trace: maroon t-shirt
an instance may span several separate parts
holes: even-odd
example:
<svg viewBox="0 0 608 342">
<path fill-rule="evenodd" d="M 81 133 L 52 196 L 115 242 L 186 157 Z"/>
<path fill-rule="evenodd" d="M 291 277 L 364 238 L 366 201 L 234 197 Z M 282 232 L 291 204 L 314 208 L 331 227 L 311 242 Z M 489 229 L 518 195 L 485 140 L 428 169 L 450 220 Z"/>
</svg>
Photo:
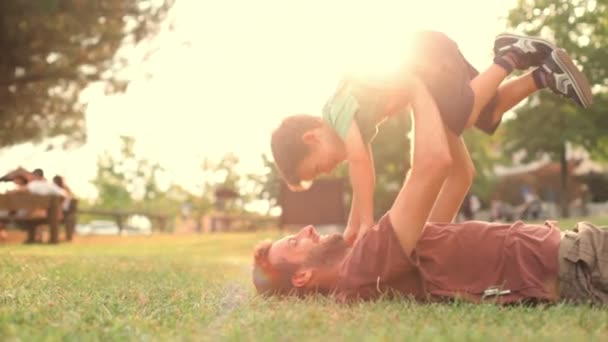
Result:
<svg viewBox="0 0 608 342">
<path fill-rule="evenodd" d="M 485 298 L 503 304 L 530 301 L 551 301 L 557 298 L 548 288 L 556 282 L 558 271 L 558 249 L 561 238 L 560 230 L 551 222 L 540 225 L 525 224 L 520 221 L 510 224 L 473 221 L 462 223 L 427 223 L 414 252 L 409 257 L 404 253 L 387 214 L 377 226 L 367 232 L 356 244 L 346 257 L 341 267 L 337 289 L 337 295 L 340 300 L 372 299 L 384 294 L 388 295 L 395 294 L 410 296 L 418 300 L 442 300 L 456 298 L 477 302 Z M 495 297 L 484 291 L 492 288 L 508 292 Z"/>
</svg>

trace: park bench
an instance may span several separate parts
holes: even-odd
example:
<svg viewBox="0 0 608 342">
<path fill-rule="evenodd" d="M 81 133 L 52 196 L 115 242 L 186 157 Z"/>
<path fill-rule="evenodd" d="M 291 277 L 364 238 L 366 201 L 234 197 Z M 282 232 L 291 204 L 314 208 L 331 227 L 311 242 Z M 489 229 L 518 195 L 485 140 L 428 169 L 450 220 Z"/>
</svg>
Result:
<svg viewBox="0 0 608 342">
<path fill-rule="evenodd" d="M 35 228 L 40 225 L 44 224 L 48 225 L 50 234 L 49 243 L 58 243 L 58 228 L 60 223 L 66 224 L 66 236 L 68 240 L 71 240 L 76 221 L 76 211 L 77 203 L 74 199 L 74 203 L 70 205 L 72 212 L 68 211 L 62 220 L 60 213 L 62 198 L 58 196 L 48 195 L 41 195 L 24 192 L 13 192 L 15 193 L 0 194 L 0 222 L 7 223 L 12 223 L 25 228 L 28 233 L 28 241 L 33 241 L 35 236 Z M 44 209 L 46 212 L 46 216 L 40 217 L 29 215 L 37 209 Z"/>
</svg>

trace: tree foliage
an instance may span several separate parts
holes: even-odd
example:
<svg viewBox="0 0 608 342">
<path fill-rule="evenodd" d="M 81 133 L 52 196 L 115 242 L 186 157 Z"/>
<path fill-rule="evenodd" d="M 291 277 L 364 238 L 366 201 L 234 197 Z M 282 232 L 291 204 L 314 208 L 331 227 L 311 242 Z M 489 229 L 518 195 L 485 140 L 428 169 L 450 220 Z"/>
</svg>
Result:
<svg viewBox="0 0 608 342">
<path fill-rule="evenodd" d="M 158 198 L 164 196 L 164 192 L 158 186 L 158 174 L 164 170 L 158 163 L 152 163 L 147 160 L 137 156 L 134 149 L 135 141 L 132 137 L 122 136 L 120 153 L 116 156 L 107 151 L 98 157 L 97 172 L 92 182 L 98 191 L 96 206 L 109 209 L 141 208 L 146 204 L 152 202 Z"/>
<path fill-rule="evenodd" d="M 497 181 L 498 180 L 495 174 L 494 167 L 498 164 L 505 164 L 509 162 L 506 157 L 502 152 L 502 147 L 504 139 L 504 130 L 498 129 L 492 136 L 476 129 L 464 131 L 463 137 L 468 150 L 476 169 L 476 176 L 470 191 L 487 204 L 489 201 Z"/>
<path fill-rule="evenodd" d="M 79 99 L 80 92 L 92 82 L 99 81 L 105 83 L 107 93 L 126 89 L 127 80 L 121 77 L 120 72 L 128 63 L 127 59 L 117 57 L 117 53 L 122 46 L 135 44 L 154 33 L 167 14 L 174 0 L 155 1 L 150 0 L 11 0 L 0 2 L 0 94 L 0 147 L 64 134 L 76 142 L 85 140 L 84 104 Z"/>
<path fill-rule="evenodd" d="M 608 154 L 608 117 L 604 113 L 608 100 L 608 51 L 604 48 L 608 42 L 608 0 L 581 0 L 577 1 L 559 0 L 519 0 L 517 7 L 510 12 L 508 19 L 510 26 L 530 35 L 541 36 L 548 38 L 567 51 L 580 66 L 592 85 L 594 93 L 594 106 L 589 109 L 581 109 L 570 102 L 555 96 L 546 91 L 538 95 L 516 110 L 517 118 L 507 124 L 506 152 L 526 151 L 528 160 L 547 154 L 555 160 L 559 160 L 561 165 L 562 188 L 560 192 L 562 215 L 568 216 L 568 188 L 567 179 L 566 144 L 583 147 L 597 157 L 606 158 Z"/>
<path fill-rule="evenodd" d="M 270 214 L 272 209 L 278 206 L 278 201 L 280 189 L 281 179 L 277 171 L 271 158 L 264 154 L 261 156 L 264 170 L 261 174 L 248 174 L 246 177 L 246 184 L 247 192 L 252 200 L 259 200 L 266 201 L 267 208 L 266 209 L 266 214 Z"/>
<path fill-rule="evenodd" d="M 230 200 L 224 209 L 230 211 L 242 211 L 244 207 L 251 198 L 250 194 L 244 191 L 244 182 L 246 182 L 246 177 L 239 172 L 238 168 L 240 161 L 238 157 L 232 153 L 226 153 L 219 161 L 215 162 L 205 159 L 201 166 L 201 182 L 199 187 L 201 195 L 209 203 L 216 203 L 215 191 L 219 189 L 223 189 L 233 191 L 237 194 L 237 198 Z"/>
<path fill-rule="evenodd" d="M 530 159 L 546 153 L 557 159 L 565 142 L 584 147 L 598 156 L 608 157 L 608 116 L 604 114 L 608 99 L 606 88 L 608 84 L 608 50 L 604 48 L 608 43 L 608 0 L 571 1 L 563 0 L 520 0 L 517 7 L 510 12 L 508 19 L 512 27 L 531 35 L 538 35 L 548 38 L 564 49 L 578 62 L 594 89 L 594 106 L 590 109 L 582 109 L 567 101 L 545 91 L 517 110 L 517 119 L 507 123 L 507 151 L 525 150 Z"/>
<path fill-rule="evenodd" d="M 380 130 L 372 144 L 375 172 L 376 170 L 376 184 L 374 194 L 374 215 L 377 220 L 388 211 L 393 203 L 404 182 L 406 173 L 410 167 L 410 142 L 408 138 L 408 133 L 412 127 L 408 111 L 389 119 L 380 126 Z"/>
</svg>

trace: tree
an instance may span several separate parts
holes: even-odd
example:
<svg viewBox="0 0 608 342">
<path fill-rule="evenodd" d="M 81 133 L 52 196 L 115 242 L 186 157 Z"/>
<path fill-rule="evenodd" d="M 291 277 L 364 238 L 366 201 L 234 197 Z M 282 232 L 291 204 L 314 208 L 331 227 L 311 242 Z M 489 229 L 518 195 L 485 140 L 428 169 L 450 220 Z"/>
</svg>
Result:
<svg viewBox="0 0 608 342">
<path fill-rule="evenodd" d="M 510 26 L 531 35 L 540 35 L 551 38 L 557 45 L 566 49 L 573 58 L 577 60 L 593 86 L 594 92 L 594 105 L 591 109 L 583 110 L 564 100 L 543 93 L 516 110 L 517 119 L 509 121 L 506 125 L 507 151 L 512 153 L 523 150 L 527 152 L 528 160 L 546 154 L 562 163 L 562 187 L 561 191 L 562 215 L 568 215 L 566 148 L 567 143 L 585 148 L 594 155 L 605 158 L 608 154 L 608 118 L 604 112 L 608 99 L 606 88 L 608 84 L 608 52 L 604 47 L 608 42 L 608 0 L 578 1 L 558 0 L 519 0 L 516 8 L 511 11 L 508 18 Z"/>
<path fill-rule="evenodd" d="M 229 207 L 224 210 L 233 211 L 242 211 L 247 202 L 252 198 L 251 194 L 245 193 L 242 190 L 247 179 L 238 171 L 239 159 L 234 153 L 227 153 L 217 162 L 212 162 L 206 158 L 201 165 L 203 182 L 199 186 L 201 196 L 206 199 L 209 203 L 216 203 L 215 191 L 219 189 L 227 189 L 236 192 L 238 197 L 231 202 Z"/>
<path fill-rule="evenodd" d="M 157 163 L 152 163 L 145 159 L 137 157 L 134 149 L 135 141 L 133 137 L 122 136 L 120 154 L 115 156 L 107 152 L 99 156 L 97 166 L 97 174 L 92 182 L 98 190 L 98 197 L 95 206 L 108 209 L 125 208 L 134 208 L 147 209 L 147 204 L 162 196 L 163 192 L 159 187 L 157 180 L 157 174 L 163 171 L 162 167 Z"/>
<path fill-rule="evenodd" d="M 372 143 L 372 147 L 375 171 L 376 171 L 376 184 L 374 194 L 374 216 L 377 220 L 388 211 L 393 203 L 404 182 L 406 173 L 410 167 L 410 142 L 408 138 L 408 133 L 411 128 L 410 116 L 409 112 L 405 112 L 390 118 L 379 127 L 379 132 Z"/>
<path fill-rule="evenodd" d="M 270 157 L 265 154 L 261 156 L 265 171 L 261 174 L 248 174 L 246 177 L 246 184 L 247 192 L 251 198 L 261 200 L 267 202 L 266 214 L 269 215 L 272 209 L 278 206 L 278 202 L 280 187 L 282 181 Z"/>
<path fill-rule="evenodd" d="M 138 43 L 155 32 L 171 7 L 173 0 L 156 1 L 152 0 L 98 0 L 94 1 L 78 0 L 13 0 L 0 2 L 0 94 L 0 148 L 27 141 L 38 141 L 47 137 L 66 135 L 73 141 L 79 142 L 85 140 L 84 105 L 79 99 L 81 91 L 92 82 L 104 82 L 108 93 L 124 90 L 128 81 L 120 76 L 120 71 L 129 64 L 126 58 L 117 58 L 117 53 L 121 47 Z"/>
<path fill-rule="evenodd" d="M 495 187 L 497 180 L 494 169 L 497 164 L 505 164 L 507 160 L 506 156 L 502 153 L 502 147 L 504 139 L 504 130 L 500 129 L 496 131 L 493 135 L 489 135 L 477 129 L 469 129 L 464 132 L 463 137 L 472 160 L 475 166 L 476 171 L 476 175 L 472 185 L 471 192 L 480 198 L 484 202 L 488 203 L 491 195 Z"/>
<path fill-rule="evenodd" d="M 372 144 L 376 177 L 376 183 L 374 197 L 374 215 L 377 220 L 389 210 L 402 187 L 405 180 L 405 176 L 410 167 L 410 160 L 411 114 L 407 111 L 391 118 L 380 126 L 380 131 Z M 477 175 L 473 187 L 473 191 L 482 198 L 487 198 L 490 189 L 493 184 L 493 167 L 504 159 L 500 154 L 495 153 L 494 148 L 502 143 L 502 135 L 498 131 L 493 137 L 475 129 L 466 131 L 463 136 L 471 157 L 476 167 Z M 346 176 L 347 172 L 344 168 L 341 175 Z"/>
</svg>

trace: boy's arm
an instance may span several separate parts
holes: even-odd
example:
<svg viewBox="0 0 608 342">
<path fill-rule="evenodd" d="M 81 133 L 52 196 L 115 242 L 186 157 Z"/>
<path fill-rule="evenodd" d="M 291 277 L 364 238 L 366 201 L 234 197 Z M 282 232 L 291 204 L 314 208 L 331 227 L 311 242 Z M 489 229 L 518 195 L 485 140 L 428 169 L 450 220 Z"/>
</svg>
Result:
<svg viewBox="0 0 608 342">
<path fill-rule="evenodd" d="M 353 121 L 346 135 L 345 140 L 350 179 L 353 190 L 353 197 L 349 219 L 345 233 L 345 237 L 352 246 L 358 237 L 373 225 L 373 195 L 375 183 L 375 174 L 371 151 L 370 147 L 365 145 L 363 141 L 357 124 Z"/>
<path fill-rule="evenodd" d="M 412 82 L 412 103 L 414 122 L 413 128 L 414 138 L 412 144 L 412 165 L 404 184 L 389 212 L 389 216 L 395 233 L 405 253 L 409 256 L 413 252 L 422 233 L 432 208 L 439 194 L 441 187 L 448 175 L 452 162 L 443 123 L 436 104 L 423 83 L 415 78 Z"/>
<path fill-rule="evenodd" d="M 445 129 L 453 163 L 447 178 L 434 205 L 428 220 L 438 222 L 452 222 L 457 214 L 462 203 L 472 184 L 475 174 L 475 168 L 462 137 L 458 137 L 451 130 Z"/>
</svg>

